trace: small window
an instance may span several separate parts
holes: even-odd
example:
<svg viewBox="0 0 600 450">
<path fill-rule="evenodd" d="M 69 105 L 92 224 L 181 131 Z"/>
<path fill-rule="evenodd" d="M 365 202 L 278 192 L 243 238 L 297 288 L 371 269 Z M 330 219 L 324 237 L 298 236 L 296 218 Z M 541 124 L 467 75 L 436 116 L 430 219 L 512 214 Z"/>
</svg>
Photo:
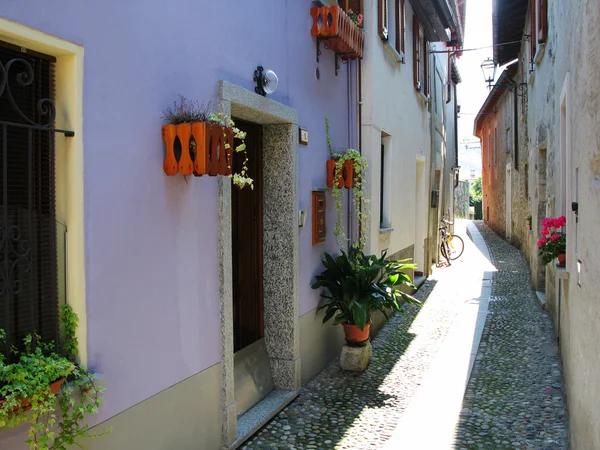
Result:
<svg viewBox="0 0 600 450">
<path fill-rule="evenodd" d="M 353 10 L 351 11 L 357 15 L 362 14 L 363 14 L 363 0 L 338 0 L 338 4 L 344 11 Z"/>
<path fill-rule="evenodd" d="M 486 150 L 488 163 L 488 167 L 491 167 L 491 133 L 488 133 L 487 148 Z"/>
<path fill-rule="evenodd" d="M 498 163 L 498 153 L 497 149 L 498 145 L 497 132 L 497 128 L 494 128 L 494 143 L 493 147 L 494 155 L 494 162 L 497 163 Z"/>
<path fill-rule="evenodd" d="M 537 48 L 539 43 L 545 43 L 547 39 L 548 29 L 547 0 L 530 0 L 530 53 L 532 62 L 536 54 Z"/>
<path fill-rule="evenodd" d="M 390 212 L 391 207 L 390 198 L 391 193 L 390 188 L 391 175 L 390 170 L 390 162 L 391 136 L 385 133 L 382 133 L 381 141 L 380 178 L 380 229 L 391 228 L 391 216 Z"/>
<path fill-rule="evenodd" d="M 413 15 L 413 75 L 415 88 L 426 96 L 429 96 L 429 88 L 428 51 L 427 53 L 428 43 L 425 39 L 423 26 L 421 24 L 417 16 Z"/>
</svg>

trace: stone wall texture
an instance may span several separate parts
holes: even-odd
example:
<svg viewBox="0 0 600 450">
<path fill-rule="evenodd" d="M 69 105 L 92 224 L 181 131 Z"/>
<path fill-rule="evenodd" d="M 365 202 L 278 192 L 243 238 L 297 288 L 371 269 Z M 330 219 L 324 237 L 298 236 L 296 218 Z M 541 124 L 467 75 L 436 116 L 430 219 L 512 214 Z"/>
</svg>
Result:
<svg viewBox="0 0 600 450">
<path fill-rule="evenodd" d="M 526 83 L 518 99 L 518 154 L 508 149 L 495 161 L 489 137 L 497 127 L 499 141 L 506 132 L 501 125 L 513 103 L 506 92 L 498 104 L 495 114 L 486 119 L 482 135 L 483 161 L 484 219 L 489 226 L 521 249 L 529 260 L 534 290 L 546 290 L 547 307 L 557 332 L 564 372 L 569 420 L 570 448 L 583 449 L 600 448 L 600 361 L 598 357 L 600 337 L 598 293 L 600 289 L 600 256 L 597 251 L 598 243 L 597 225 L 600 221 L 600 132 L 598 113 L 600 109 L 600 49 L 596 44 L 600 35 L 600 6 L 599 2 L 567 0 L 559 2 L 548 2 L 548 30 L 546 42 L 538 45 L 537 53 L 531 56 L 528 41 L 524 38 L 519 58 L 520 68 L 514 79 L 519 83 Z M 540 263 L 536 243 L 539 238 L 543 217 L 567 216 L 567 264 L 565 269 L 558 269 L 551 263 L 545 266 Z M 506 201 L 506 170 L 511 167 L 510 200 Z M 577 202 L 579 209 L 578 216 L 571 209 L 571 202 Z M 532 231 L 528 231 L 527 218 L 531 214 L 533 223 Z M 532 35 L 527 24 L 523 34 Z M 530 24 L 530 10 L 524 22 Z"/>
</svg>

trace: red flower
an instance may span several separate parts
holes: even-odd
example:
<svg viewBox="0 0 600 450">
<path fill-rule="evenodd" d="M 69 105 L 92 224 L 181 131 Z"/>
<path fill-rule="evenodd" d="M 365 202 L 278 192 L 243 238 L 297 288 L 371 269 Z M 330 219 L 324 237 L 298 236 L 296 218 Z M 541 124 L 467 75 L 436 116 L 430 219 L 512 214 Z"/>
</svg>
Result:
<svg viewBox="0 0 600 450">
<path fill-rule="evenodd" d="M 545 237 L 543 237 L 537 242 L 537 246 L 540 247 L 546 244 L 546 242 L 547 242 Z"/>
<path fill-rule="evenodd" d="M 566 218 L 565 216 L 561 216 L 557 219 L 558 221 L 558 225 L 559 227 L 566 226 Z"/>
<path fill-rule="evenodd" d="M 543 236 L 546 236 L 550 234 L 550 233 L 549 229 L 545 226 L 542 230 L 541 232 Z"/>
<path fill-rule="evenodd" d="M 551 226 L 551 219 L 549 218 L 544 218 L 542 221 L 542 225 L 545 227 Z"/>
<path fill-rule="evenodd" d="M 559 233 L 554 233 L 550 238 L 551 241 L 553 242 L 558 240 L 561 236 Z"/>
</svg>

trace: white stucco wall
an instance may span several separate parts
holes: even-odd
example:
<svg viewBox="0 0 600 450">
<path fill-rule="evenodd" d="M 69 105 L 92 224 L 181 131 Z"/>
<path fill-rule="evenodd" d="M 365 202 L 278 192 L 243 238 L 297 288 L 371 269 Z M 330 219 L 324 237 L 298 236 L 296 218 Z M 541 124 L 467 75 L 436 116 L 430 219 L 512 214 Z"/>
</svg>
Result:
<svg viewBox="0 0 600 450">
<path fill-rule="evenodd" d="M 370 164 L 368 194 L 371 200 L 371 215 L 368 244 L 368 251 L 377 254 L 386 249 L 390 255 L 414 245 L 415 249 L 415 261 L 422 267 L 424 263 L 424 243 L 427 220 L 429 196 L 430 150 L 431 146 L 428 101 L 413 86 L 413 12 L 410 2 L 406 2 L 405 58 L 404 63 L 398 62 L 391 56 L 377 33 L 377 0 L 365 0 L 364 5 L 367 30 L 365 48 L 365 56 L 362 62 L 363 92 L 362 123 L 362 138 L 363 152 Z M 382 133 L 389 135 L 386 140 L 391 145 L 386 158 L 389 162 L 390 183 L 386 200 L 389 210 L 388 224 L 394 231 L 380 232 L 380 185 L 381 145 Z M 417 186 L 417 170 L 422 172 L 421 185 Z"/>
</svg>

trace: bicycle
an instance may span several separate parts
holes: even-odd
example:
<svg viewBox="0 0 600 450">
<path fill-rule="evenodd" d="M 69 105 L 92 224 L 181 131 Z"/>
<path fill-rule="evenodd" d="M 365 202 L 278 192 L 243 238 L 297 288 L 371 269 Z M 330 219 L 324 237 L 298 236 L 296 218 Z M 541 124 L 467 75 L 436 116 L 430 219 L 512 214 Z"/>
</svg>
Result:
<svg viewBox="0 0 600 450">
<path fill-rule="evenodd" d="M 461 256 L 464 250 L 464 242 L 460 236 L 452 234 L 448 234 L 447 225 L 453 225 L 453 223 L 442 218 L 443 225 L 439 226 L 440 234 L 440 251 L 442 255 L 447 261 L 449 266 L 451 264 L 451 260 L 456 260 Z"/>
</svg>

